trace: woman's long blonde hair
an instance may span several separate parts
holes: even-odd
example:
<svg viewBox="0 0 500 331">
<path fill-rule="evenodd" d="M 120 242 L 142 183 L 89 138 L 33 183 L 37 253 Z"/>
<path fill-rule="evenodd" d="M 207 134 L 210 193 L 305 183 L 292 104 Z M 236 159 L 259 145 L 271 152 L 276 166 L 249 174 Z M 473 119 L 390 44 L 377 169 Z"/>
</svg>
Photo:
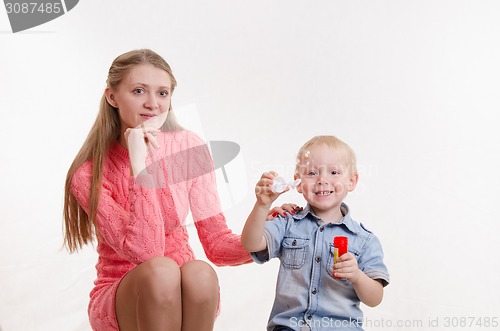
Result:
<svg viewBox="0 0 500 331">
<path fill-rule="evenodd" d="M 118 140 L 121 132 L 119 115 L 117 110 L 107 102 L 105 94 L 102 95 L 99 112 L 92 128 L 84 143 L 70 167 L 66 177 L 64 199 L 64 227 L 65 231 L 64 244 L 70 252 L 75 252 L 94 240 L 94 232 L 98 232 L 96 225 L 96 219 L 99 197 L 102 185 L 103 160 L 109 147 L 113 142 Z M 108 72 L 107 87 L 116 90 L 122 81 L 134 66 L 142 64 L 150 64 L 167 72 L 171 80 L 171 94 L 176 86 L 176 80 L 168 63 L 156 53 L 148 49 L 132 50 L 119 56 L 113 62 Z M 72 179 L 77 169 L 88 160 L 92 160 L 92 176 L 90 192 L 90 200 L 89 213 L 87 214 L 77 201 L 71 190 Z M 169 112 L 166 122 L 162 127 L 162 131 L 172 131 L 183 130 L 177 122 L 170 106 Z"/>
</svg>

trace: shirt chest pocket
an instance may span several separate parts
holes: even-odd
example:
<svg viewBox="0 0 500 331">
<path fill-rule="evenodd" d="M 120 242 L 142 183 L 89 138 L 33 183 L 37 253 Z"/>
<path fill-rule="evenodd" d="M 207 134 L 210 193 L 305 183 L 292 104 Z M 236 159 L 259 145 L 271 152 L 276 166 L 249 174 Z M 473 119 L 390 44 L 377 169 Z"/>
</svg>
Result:
<svg viewBox="0 0 500 331">
<path fill-rule="evenodd" d="M 285 237 L 282 242 L 282 246 L 281 261 L 284 267 L 292 269 L 298 269 L 302 267 L 305 263 L 307 250 L 309 239 L 297 238 L 289 237 Z"/>
</svg>

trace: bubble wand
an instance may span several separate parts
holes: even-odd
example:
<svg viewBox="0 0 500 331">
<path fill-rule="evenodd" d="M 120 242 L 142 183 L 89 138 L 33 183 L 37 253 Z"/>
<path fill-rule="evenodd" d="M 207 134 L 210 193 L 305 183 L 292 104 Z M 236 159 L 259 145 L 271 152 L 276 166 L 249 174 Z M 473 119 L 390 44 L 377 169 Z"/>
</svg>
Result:
<svg viewBox="0 0 500 331">
<path fill-rule="evenodd" d="M 300 184 L 301 180 L 302 179 L 298 179 L 296 180 L 291 182 L 287 182 L 284 177 L 278 176 L 273 179 L 272 187 L 272 191 L 276 193 L 281 193 L 285 191 L 288 186 L 289 186 L 293 189 L 294 189 Z"/>
</svg>

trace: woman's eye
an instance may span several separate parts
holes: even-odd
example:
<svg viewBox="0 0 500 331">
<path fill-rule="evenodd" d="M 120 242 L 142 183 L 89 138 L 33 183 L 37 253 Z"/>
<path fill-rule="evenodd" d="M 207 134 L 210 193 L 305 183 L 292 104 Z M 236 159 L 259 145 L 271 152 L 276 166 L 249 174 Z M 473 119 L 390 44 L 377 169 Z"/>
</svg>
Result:
<svg viewBox="0 0 500 331">
<path fill-rule="evenodd" d="M 133 90 L 133 93 L 137 94 L 141 94 L 145 92 L 144 91 L 142 88 L 137 88 Z"/>
<path fill-rule="evenodd" d="M 169 91 L 166 90 L 164 91 L 159 92 L 160 96 L 165 97 L 169 95 Z"/>
</svg>

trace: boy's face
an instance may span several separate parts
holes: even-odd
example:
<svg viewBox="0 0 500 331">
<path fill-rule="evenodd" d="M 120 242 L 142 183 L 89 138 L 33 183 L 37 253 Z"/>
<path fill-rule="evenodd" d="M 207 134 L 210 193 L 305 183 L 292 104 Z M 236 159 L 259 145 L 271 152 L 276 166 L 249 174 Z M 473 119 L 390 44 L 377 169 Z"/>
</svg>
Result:
<svg viewBox="0 0 500 331">
<path fill-rule="evenodd" d="M 300 163 L 298 171 L 297 178 L 301 178 L 301 183 L 297 188 L 298 192 L 302 193 L 307 202 L 315 209 L 315 213 L 321 217 L 318 213 L 327 213 L 340 211 L 340 206 L 347 194 L 355 188 L 358 178 L 357 174 L 352 175 L 348 166 L 347 154 L 344 150 L 335 148 L 324 144 L 311 146 L 307 152 L 300 157 Z"/>
</svg>

